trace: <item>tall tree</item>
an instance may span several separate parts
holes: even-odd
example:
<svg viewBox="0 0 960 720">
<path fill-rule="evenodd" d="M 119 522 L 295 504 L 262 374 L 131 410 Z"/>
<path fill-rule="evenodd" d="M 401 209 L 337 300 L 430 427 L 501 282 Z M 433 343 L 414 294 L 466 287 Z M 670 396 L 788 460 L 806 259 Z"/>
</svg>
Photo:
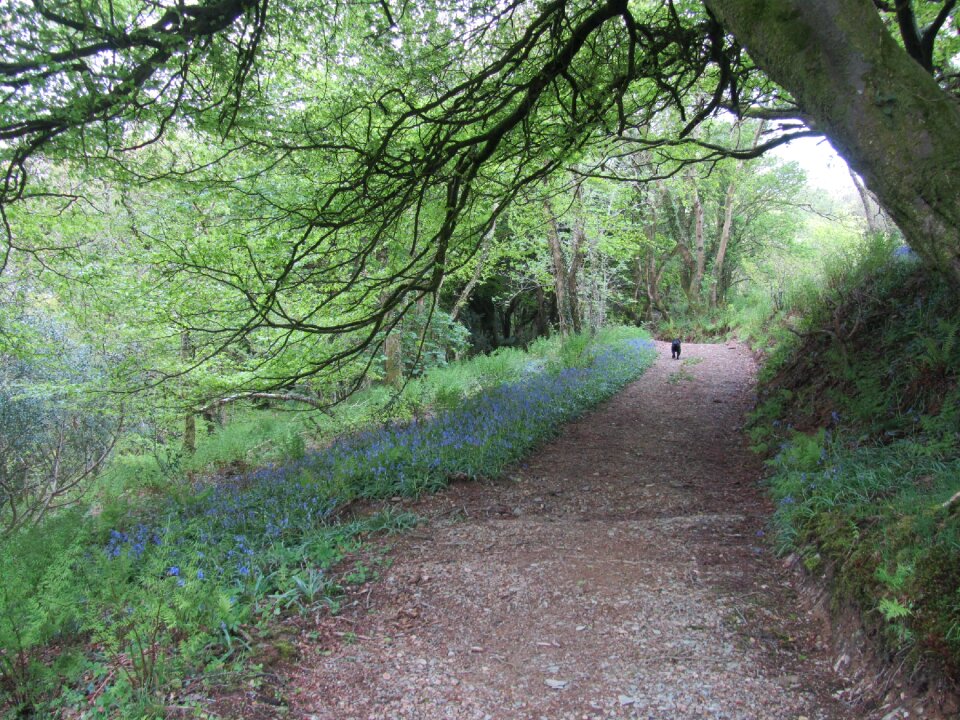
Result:
<svg viewBox="0 0 960 720">
<path fill-rule="evenodd" d="M 903 25 L 912 22 L 903 12 L 901 25 L 908 47 L 900 47 L 885 27 L 872 0 L 705 0 L 707 5 L 770 78 L 788 90 L 811 125 L 823 132 L 889 212 L 912 246 L 928 263 L 946 273 L 960 286 L 960 142 L 960 103 L 931 73 L 932 49 L 937 32 L 956 6 L 953 1 L 943 2 L 935 22 L 924 30 L 918 47 L 911 41 L 917 31 Z M 899 9 L 913 4 L 897 1 Z"/>
<path fill-rule="evenodd" d="M 13 1 L 0 9 L 0 86 L 5 94 L 0 117 L 0 150 L 6 177 L 0 196 L 4 262 L 13 247 L 40 252 L 45 247 L 23 242 L 13 207 L 48 192 L 42 158 L 81 158 L 120 180 L 164 182 L 178 195 L 213 197 L 230 222 L 200 239 L 168 226 L 156 237 L 157 273 L 196 305 L 179 328 L 196 342 L 197 363 L 243 343 L 258 349 L 246 380 L 259 372 L 265 390 L 316 375 L 365 354 L 420 298 L 437 293 L 444 275 L 471 261 L 492 226 L 517 195 L 577 158 L 589 143 L 614 136 L 630 139 L 670 109 L 682 121 L 668 135 L 645 144 L 668 150 L 683 141 L 698 148 L 696 160 L 753 156 L 808 129 L 782 130 L 748 151 L 697 140 L 693 129 L 724 107 L 778 118 L 799 116 L 832 140 L 903 229 L 908 240 L 931 266 L 960 278 L 960 117 L 937 39 L 956 8 L 952 0 L 931 4 L 937 11 L 883 13 L 869 0 L 731 0 L 625 2 L 576 0 L 389 3 L 304 4 L 292 1 L 203 0 L 195 5 L 137 0 L 120 5 L 88 0 Z M 389 268 L 376 268 L 376 254 L 386 244 L 406 260 Z M 901 31 L 899 43 L 883 23 Z M 207 307 L 190 297 L 198 290 Z"/>
</svg>

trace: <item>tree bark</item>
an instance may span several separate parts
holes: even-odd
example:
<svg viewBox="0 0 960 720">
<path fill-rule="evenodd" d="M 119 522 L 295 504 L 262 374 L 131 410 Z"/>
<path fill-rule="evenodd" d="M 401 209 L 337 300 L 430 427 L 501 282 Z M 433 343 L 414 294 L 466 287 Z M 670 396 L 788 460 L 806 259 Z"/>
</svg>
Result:
<svg viewBox="0 0 960 720">
<path fill-rule="evenodd" d="M 882 209 L 876 199 L 872 194 L 864 185 L 862 181 L 856 173 L 850 170 L 849 174 L 861 200 L 867 225 L 867 233 L 874 234 L 886 231 L 885 223 L 882 216 Z"/>
<path fill-rule="evenodd" d="M 187 455 L 192 455 L 196 449 L 196 421 L 194 412 L 189 409 L 185 411 L 184 420 L 183 449 Z M 180 357 L 183 362 L 191 362 L 194 358 L 194 351 L 189 332 L 183 331 L 181 335 Z"/>
<path fill-rule="evenodd" d="M 573 333 L 578 333 L 582 332 L 582 319 L 583 315 L 580 300 L 579 275 L 584 263 L 584 253 L 583 246 L 585 241 L 584 218 L 582 203 L 581 185 L 577 185 L 575 192 L 575 199 L 577 206 L 577 211 L 572 232 L 570 253 L 571 257 L 567 283 L 567 288 Z"/>
<path fill-rule="evenodd" d="M 696 273 L 696 259 L 690 248 L 690 228 L 684 224 L 680 209 L 670 193 L 661 181 L 660 185 L 663 199 L 663 204 L 671 210 L 672 229 L 673 239 L 675 243 L 675 251 L 679 253 L 685 270 L 681 277 L 681 287 L 690 304 L 695 304 L 693 285 L 693 278 Z"/>
<path fill-rule="evenodd" d="M 695 177 L 693 177 L 693 208 L 695 223 L 694 246 L 694 271 L 690 286 L 690 298 L 693 303 L 699 305 L 701 296 L 705 265 L 704 211 Z"/>
<path fill-rule="evenodd" d="M 682 245 L 677 244 L 663 259 L 658 269 L 656 266 L 656 258 L 655 251 L 651 248 L 649 266 L 647 277 L 647 297 L 651 308 L 656 310 L 661 313 L 664 318 L 669 319 L 669 310 L 663 303 L 661 298 L 659 289 L 662 282 L 662 278 L 670 260 L 677 254 Z M 649 319 L 653 321 L 652 312 Z"/>
<path fill-rule="evenodd" d="M 903 232 L 910 246 L 931 266 L 948 276 L 960 288 L 960 132 L 960 105 L 937 85 L 936 81 L 898 45 L 884 27 L 873 2 L 864 0 L 704 0 L 707 6 L 747 50 L 760 68 L 772 79 L 790 92 L 803 111 L 865 182 Z"/>
<path fill-rule="evenodd" d="M 537 306 L 535 324 L 537 337 L 550 337 L 549 309 L 543 288 L 538 281 L 535 286 L 535 294 Z"/>
<path fill-rule="evenodd" d="M 478 261 L 469 281 L 455 303 L 450 314 L 452 320 L 456 320 L 461 309 L 468 301 L 484 270 L 486 265 L 486 261 L 495 231 L 496 223 L 494 222 L 483 238 L 480 249 Z"/>
<path fill-rule="evenodd" d="M 250 391 L 235 394 L 216 399 L 199 409 L 205 415 L 229 404 L 241 400 L 253 399 L 303 403 L 329 414 L 329 403 L 325 403 L 320 399 L 294 392 L 280 392 Z"/>
<path fill-rule="evenodd" d="M 660 294 L 660 288 L 663 275 L 671 259 L 679 252 L 681 248 L 686 249 L 685 245 L 678 241 L 669 252 L 662 259 L 658 268 L 656 240 L 659 225 L 659 218 L 655 204 L 651 203 L 648 210 L 651 214 L 650 221 L 646 223 L 644 231 L 647 239 L 647 261 L 637 260 L 642 266 L 647 304 L 647 320 L 653 320 L 653 310 L 659 311 L 664 318 L 669 319 L 669 309 L 664 306 Z"/>
<path fill-rule="evenodd" d="M 731 234 L 736 185 L 736 181 L 746 161 L 741 160 L 736 163 L 736 170 L 727 188 L 723 213 L 722 224 L 720 228 L 718 247 L 714 263 L 710 297 L 710 309 L 716 309 L 720 295 L 725 295 L 725 291 L 720 291 L 723 286 L 723 274 L 725 258 L 729 245 Z M 758 146 L 766 125 L 766 121 L 761 121 L 757 126 L 754 134 L 751 146 L 754 150 Z"/>
<path fill-rule="evenodd" d="M 653 313 L 654 310 L 660 311 L 661 305 L 659 293 L 659 288 L 657 283 L 656 258 L 654 251 L 651 249 L 648 253 L 648 261 L 645 265 L 644 270 L 644 280 L 646 303 L 647 306 L 645 319 L 651 322 L 654 318 Z"/>
<path fill-rule="evenodd" d="M 386 335 L 383 341 L 384 361 L 384 381 L 388 386 L 399 387 L 402 383 L 402 372 L 403 368 L 401 336 L 402 330 L 402 318 L 391 325 L 390 312 L 384 319 L 385 331 Z M 382 247 L 376 254 L 377 261 L 384 266 L 389 262 L 389 255 L 386 247 Z M 385 305 L 390 294 L 385 291 L 381 293 L 380 304 Z"/>
<path fill-rule="evenodd" d="M 669 261 L 679 251 L 676 246 L 666 255 L 658 269 L 657 250 L 657 235 L 661 224 L 656 199 L 641 195 L 638 199 L 649 215 L 644 223 L 645 244 L 641 244 L 637 259 L 637 275 L 634 299 L 638 301 L 642 287 L 646 303 L 642 311 L 638 311 L 638 315 L 647 320 L 652 321 L 654 311 L 660 312 L 665 318 L 669 317 L 668 309 L 663 306 L 659 289 L 663 274 Z M 661 181 L 659 188 L 663 195 L 663 202 L 667 204 L 668 198 L 667 192 Z M 639 191 L 647 187 L 639 183 L 635 188 Z"/>
<path fill-rule="evenodd" d="M 714 263 L 710 295 L 710 308 L 716 309 L 718 301 L 718 289 L 721 281 L 726 252 L 728 247 L 731 232 L 735 190 L 735 181 L 731 180 L 727 188 L 724 207 L 723 222 L 720 232 L 717 252 Z M 738 171 L 741 165 L 738 164 Z"/>
<path fill-rule="evenodd" d="M 401 326 L 399 325 L 390 331 L 384 341 L 385 365 L 385 381 L 389 386 L 398 387 L 402 384 L 402 358 L 401 354 L 402 350 L 400 334 L 401 330 Z"/>
<path fill-rule="evenodd" d="M 559 235 L 559 227 L 551 204 L 548 199 L 544 204 L 544 210 L 547 223 L 547 238 L 551 254 L 559 322 L 559 328 L 561 335 L 568 335 L 572 326 L 571 310 L 569 302 L 569 291 L 567 285 L 567 275 L 566 264 Z"/>
</svg>

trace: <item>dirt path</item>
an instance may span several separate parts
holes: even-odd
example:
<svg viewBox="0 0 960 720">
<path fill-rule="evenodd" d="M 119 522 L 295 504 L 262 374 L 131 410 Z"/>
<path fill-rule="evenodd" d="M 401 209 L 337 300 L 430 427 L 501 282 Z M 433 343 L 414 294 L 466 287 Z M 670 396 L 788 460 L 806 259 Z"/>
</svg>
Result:
<svg viewBox="0 0 960 720">
<path fill-rule="evenodd" d="M 858 717 L 831 696 L 839 688 L 805 618 L 796 618 L 798 606 L 787 576 L 761 536 L 770 508 L 757 485 L 763 469 L 743 444 L 742 422 L 751 400 L 754 364 L 746 350 L 734 345 L 685 345 L 683 363 L 669 359 L 669 346 L 658 342 L 659 360 L 645 375 L 604 406 L 575 423 L 512 474 L 497 482 L 459 483 L 446 492 L 410 506 L 430 521 L 394 543 L 379 579 L 363 588 L 340 617 L 323 619 L 312 644 L 303 644 L 300 663 L 283 682 L 289 717 L 340 720 L 354 718 L 415 719 L 772 718 L 789 720 Z"/>
</svg>

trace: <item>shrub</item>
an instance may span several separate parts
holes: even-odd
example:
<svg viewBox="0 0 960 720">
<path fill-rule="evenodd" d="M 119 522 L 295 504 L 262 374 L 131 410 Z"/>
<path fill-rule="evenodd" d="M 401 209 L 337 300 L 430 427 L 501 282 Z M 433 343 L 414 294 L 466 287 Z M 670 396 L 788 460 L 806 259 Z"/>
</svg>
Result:
<svg viewBox="0 0 960 720">
<path fill-rule="evenodd" d="M 97 359 L 88 349 L 71 341 L 64 328 L 57 323 L 41 317 L 26 317 L 21 320 L 31 326 L 38 346 L 32 352 L 19 355 L 0 354 L 0 535 L 39 522 L 49 510 L 63 507 L 78 500 L 89 487 L 101 469 L 120 431 L 121 423 L 102 399 L 83 396 L 80 391 L 81 385 L 94 382 L 102 373 Z"/>
</svg>

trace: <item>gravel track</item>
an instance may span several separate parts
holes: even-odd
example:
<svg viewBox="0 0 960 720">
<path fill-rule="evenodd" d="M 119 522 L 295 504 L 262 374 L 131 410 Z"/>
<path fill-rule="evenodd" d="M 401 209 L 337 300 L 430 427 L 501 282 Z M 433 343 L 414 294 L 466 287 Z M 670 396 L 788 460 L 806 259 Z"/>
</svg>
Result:
<svg viewBox="0 0 960 720">
<path fill-rule="evenodd" d="M 244 717 L 296 717 L 316 720 L 383 719 L 422 720 L 668 718 L 827 720 L 863 717 L 839 701 L 843 688 L 812 619 L 802 613 L 791 575 L 771 553 L 762 532 L 771 509 L 758 484 L 763 467 L 745 446 L 742 425 L 753 394 L 755 366 L 749 352 L 737 344 L 684 345 L 682 361 L 670 360 L 669 344 L 657 343 L 659 359 L 641 378 L 598 409 L 565 428 L 561 436 L 499 480 L 457 483 L 443 493 L 402 505 L 426 518 L 415 531 L 386 539 L 379 549 L 387 559 L 375 580 L 353 590 L 341 614 L 298 629 L 299 662 L 286 667 L 272 687 L 286 705 L 284 711 L 248 695 Z"/>
</svg>

